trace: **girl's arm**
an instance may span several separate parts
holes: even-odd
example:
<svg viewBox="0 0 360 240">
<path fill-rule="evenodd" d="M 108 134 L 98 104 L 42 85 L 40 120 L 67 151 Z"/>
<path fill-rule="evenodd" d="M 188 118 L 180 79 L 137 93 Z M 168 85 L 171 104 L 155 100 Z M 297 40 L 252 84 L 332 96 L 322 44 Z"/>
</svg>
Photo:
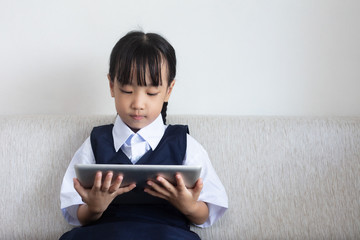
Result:
<svg viewBox="0 0 360 240">
<path fill-rule="evenodd" d="M 213 224 L 225 213 L 228 206 L 228 202 L 227 195 L 225 189 L 216 173 L 215 169 L 212 165 L 209 157 L 206 151 L 201 144 L 197 142 L 194 138 L 187 134 L 187 148 L 185 157 L 183 165 L 201 165 L 202 169 L 200 177 L 203 181 L 203 188 L 199 196 L 198 200 L 205 202 L 207 204 L 209 211 L 209 217 L 204 223 L 196 226 L 203 228 L 211 226 Z"/>
<path fill-rule="evenodd" d="M 209 211 L 208 207 L 206 203 L 202 201 L 197 201 L 196 205 L 193 211 L 186 214 L 185 215 L 189 220 L 191 222 L 194 224 L 199 225 L 203 224 L 208 218 L 209 216 Z"/>
<path fill-rule="evenodd" d="M 79 206 L 77 214 L 78 218 L 79 221 L 82 226 L 86 225 L 99 219 L 102 215 L 102 213 L 94 213 L 90 211 L 87 204 L 83 204 Z"/>
<path fill-rule="evenodd" d="M 152 181 L 148 181 L 148 185 L 152 187 L 144 191 L 156 197 L 162 198 L 168 201 L 180 211 L 193 223 L 199 225 L 205 222 L 209 216 L 209 211 L 208 207 L 206 203 L 198 200 L 201 191 L 203 187 L 202 179 L 198 180 L 195 185 L 193 189 L 187 189 L 183 180 L 183 179 L 179 173 L 176 176 L 177 185 L 175 186 L 170 183 L 165 179 L 159 176 L 157 179 L 160 183 L 159 185 Z"/>
<path fill-rule="evenodd" d="M 130 191 L 137 185 L 133 184 L 123 188 L 119 188 L 123 179 L 121 175 L 117 177 L 113 184 L 111 183 L 113 175 L 110 171 L 106 176 L 104 181 L 102 184 L 102 173 L 98 171 L 95 177 L 93 188 L 89 189 L 82 187 L 78 179 L 74 178 L 74 189 L 78 192 L 82 199 L 85 204 L 79 206 L 77 214 L 79 222 L 83 225 L 90 223 L 99 219 L 112 201 L 119 195 Z"/>
</svg>

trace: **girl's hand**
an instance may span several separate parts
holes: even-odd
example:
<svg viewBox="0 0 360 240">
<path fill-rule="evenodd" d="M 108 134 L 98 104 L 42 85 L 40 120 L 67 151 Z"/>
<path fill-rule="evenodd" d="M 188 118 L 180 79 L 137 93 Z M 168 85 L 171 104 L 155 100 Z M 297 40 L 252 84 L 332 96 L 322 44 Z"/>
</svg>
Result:
<svg viewBox="0 0 360 240">
<path fill-rule="evenodd" d="M 118 195 L 131 191 L 137 185 L 133 184 L 126 187 L 120 188 L 121 182 L 122 184 L 123 177 L 119 175 L 112 184 L 113 172 L 108 172 L 102 184 L 102 174 L 99 170 L 96 174 L 93 187 L 90 189 L 86 189 L 82 187 L 78 179 L 74 178 L 74 189 L 78 192 L 82 199 L 86 204 L 79 207 L 78 214 L 79 221 L 83 224 L 92 221 L 96 220 L 101 217 L 102 213 L 106 210 L 109 205 Z"/>
<path fill-rule="evenodd" d="M 180 174 L 176 174 L 176 179 L 177 185 L 175 186 L 159 175 L 156 180 L 160 183 L 158 184 L 152 181 L 147 182 L 151 188 L 145 188 L 144 191 L 153 196 L 158 197 L 164 199 L 168 201 L 175 207 L 179 210 L 191 221 L 196 224 L 201 224 L 205 222 L 208 217 L 208 209 L 207 205 L 203 202 L 198 201 L 199 196 L 203 186 L 202 178 L 198 180 L 195 185 L 193 189 L 187 189 L 184 182 L 182 177 Z"/>
</svg>

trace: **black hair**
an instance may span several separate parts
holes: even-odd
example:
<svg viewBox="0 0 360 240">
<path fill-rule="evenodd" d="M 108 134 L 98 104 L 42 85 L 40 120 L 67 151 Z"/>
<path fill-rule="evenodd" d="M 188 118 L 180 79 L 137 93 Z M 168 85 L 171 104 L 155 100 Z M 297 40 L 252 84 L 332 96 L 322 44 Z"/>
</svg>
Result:
<svg viewBox="0 0 360 240">
<path fill-rule="evenodd" d="M 176 59 L 175 50 L 168 41 L 158 34 L 152 33 L 146 33 L 138 31 L 134 31 L 128 33 L 117 42 L 112 50 L 110 57 L 109 75 L 112 82 L 116 80 L 122 85 L 132 84 L 133 76 L 136 76 L 137 85 L 146 86 L 146 73 L 149 72 L 151 81 L 151 85 L 156 86 L 162 85 L 163 81 L 161 74 L 161 68 L 164 63 L 167 68 L 167 80 L 168 87 L 174 79 L 176 74 Z M 161 114 L 163 118 L 164 123 L 166 123 L 166 116 L 167 102 L 164 102 Z"/>
</svg>

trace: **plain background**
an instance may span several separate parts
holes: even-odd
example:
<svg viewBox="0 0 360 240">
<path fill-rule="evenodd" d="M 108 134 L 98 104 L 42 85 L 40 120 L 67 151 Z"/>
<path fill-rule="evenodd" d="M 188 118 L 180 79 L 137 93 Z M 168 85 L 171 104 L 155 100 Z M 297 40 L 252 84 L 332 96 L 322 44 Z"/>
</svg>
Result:
<svg viewBox="0 0 360 240">
<path fill-rule="evenodd" d="M 315 115 L 360 116 L 360 0 L 256 0 L 220 1 L 198 0 L 115 1 L 66 0 L 62 1 L 42 0 L 0 0 L 0 114 L 115 114 L 114 104 L 109 91 L 106 77 L 110 52 L 118 39 L 131 30 L 140 30 L 159 33 L 169 40 L 176 50 L 178 59 L 177 81 L 169 106 L 168 114 L 283 115 Z"/>
</svg>

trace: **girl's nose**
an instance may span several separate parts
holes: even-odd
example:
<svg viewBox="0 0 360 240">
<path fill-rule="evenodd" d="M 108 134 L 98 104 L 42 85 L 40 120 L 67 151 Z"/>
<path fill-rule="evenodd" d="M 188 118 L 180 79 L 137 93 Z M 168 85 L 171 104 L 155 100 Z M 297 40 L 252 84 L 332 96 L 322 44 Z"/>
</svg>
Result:
<svg viewBox="0 0 360 240">
<path fill-rule="evenodd" d="M 140 110 L 144 109 L 145 104 L 145 100 L 144 96 L 143 96 L 140 94 L 136 94 L 134 97 L 133 102 L 132 100 L 132 104 L 131 106 L 133 109 Z"/>
</svg>

